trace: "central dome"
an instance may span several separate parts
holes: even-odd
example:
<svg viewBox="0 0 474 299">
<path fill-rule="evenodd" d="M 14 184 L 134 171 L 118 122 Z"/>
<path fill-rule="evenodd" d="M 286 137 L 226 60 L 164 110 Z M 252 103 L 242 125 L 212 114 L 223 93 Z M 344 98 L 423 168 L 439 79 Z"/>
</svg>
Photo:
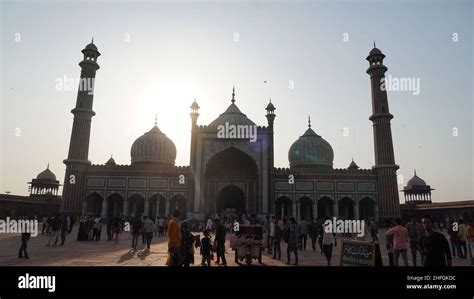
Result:
<svg viewBox="0 0 474 299">
<path fill-rule="evenodd" d="M 290 167 L 309 167 L 332 168 L 334 155 L 333 150 L 330 144 L 320 136 L 313 131 L 310 126 L 303 135 L 291 145 L 288 154 L 288 156 Z"/>
<path fill-rule="evenodd" d="M 172 140 L 167 137 L 164 133 L 163 134 L 156 124 L 151 130 L 135 140 L 131 148 L 131 160 L 132 164 L 139 162 L 150 162 L 161 163 L 170 165 L 174 165 L 176 157 L 176 149 L 175 145 Z"/>
<path fill-rule="evenodd" d="M 223 113 L 216 119 L 209 124 L 211 126 L 225 125 L 227 123 L 230 125 L 255 125 L 255 123 L 251 120 L 243 113 L 240 110 L 235 103 L 235 87 L 233 90 L 231 104 L 224 113 Z"/>
</svg>

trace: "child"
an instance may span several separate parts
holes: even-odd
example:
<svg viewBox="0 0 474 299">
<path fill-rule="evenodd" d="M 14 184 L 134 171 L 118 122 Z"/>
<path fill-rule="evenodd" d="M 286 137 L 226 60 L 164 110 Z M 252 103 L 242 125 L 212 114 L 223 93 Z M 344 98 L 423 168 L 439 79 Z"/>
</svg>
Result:
<svg viewBox="0 0 474 299">
<path fill-rule="evenodd" d="M 200 250 L 202 257 L 202 261 L 201 266 L 206 266 L 206 262 L 207 262 L 207 266 L 211 266 L 211 240 L 209 232 L 209 230 L 204 230 L 204 233 L 203 231 L 204 236 L 201 240 L 201 250 Z"/>
<path fill-rule="evenodd" d="M 114 230 L 115 238 L 115 243 L 116 245 L 119 244 L 119 237 L 121 233 L 121 230 L 120 223 L 116 223 L 115 226 Z"/>
</svg>

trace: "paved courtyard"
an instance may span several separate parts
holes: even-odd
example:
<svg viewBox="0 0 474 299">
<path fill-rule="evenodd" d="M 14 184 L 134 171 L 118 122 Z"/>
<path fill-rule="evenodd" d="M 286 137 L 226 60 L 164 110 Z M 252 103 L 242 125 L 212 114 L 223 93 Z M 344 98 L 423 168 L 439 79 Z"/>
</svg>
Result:
<svg viewBox="0 0 474 299">
<path fill-rule="evenodd" d="M 0 266 L 165 266 L 168 240 L 164 237 L 154 237 L 152 242 L 151 249 L 147 250 L 145 245 L 141 244 L 141 237 L 136 251 L 131 249 L 132 236 L 127 232 L 121 235 L 120 243 L 116 245 L 114 241 L 106 241 L 105 225 L 101 241 L 77 241 L 77 227 L 68 235 L 64 246 L 46 246 L 49 237 L 40 235 L 31 239 L 28 245 L 29 260 L 18 258 L 18 251 L 20 244 L 20 234 L 0 234 Z M 307 249 L 299 252 L 299 266 L 326 266 L 326 260 L 319 250 L 312 251 L 310 239 L 308 238 Z M 286 266 L 286 243 L 282 242 L 282 260 L 275 260 L 265 251 L 261 265 L 255 260 L 252 266 Z M 332 266 L 339 265 L 342 238 L 338 236 L 338 244 L 333 250 Z M 229 240 L 226 245 L 226 255 L 228 266 L 239 266 L 234 261 L 234 253 L 229 247 Z M 456 266 L 469 266 L 470 260 L 455 258 L 452 264 Z M 388 264 L 388 258 L 383 239 L 381 247 L 384 266 Z M 194 266 L 199 266 L 201 261 L 199 251 L 196 249 Z M 384 230 L 380 230 L 380 236 L 384 236 Z M 411 265 L 411 256 L 409 252 L 409 265 Z M 214 262 L 212 266 L 218 266 Z"/>
</svg>

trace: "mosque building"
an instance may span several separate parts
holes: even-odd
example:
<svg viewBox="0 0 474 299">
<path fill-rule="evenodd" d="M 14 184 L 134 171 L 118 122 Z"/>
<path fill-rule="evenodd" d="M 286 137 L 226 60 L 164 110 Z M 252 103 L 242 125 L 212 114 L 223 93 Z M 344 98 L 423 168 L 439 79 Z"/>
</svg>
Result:
<svg viewBox="0 0 474 299">
<path fill-rule="evenodd" d="M 206 125 L 198 124 L 199 106 L 195 99 L 191 106 L 190 166 L 175 166 L 176 147 L 172 140 L 155 124 L 149 131 L 138 137 L 130 147 L 131 163 L 127 165 L 117 165 L 112 157 L 104 164 L 92 164 L 88 159 L 91 122 L 93 115 L 93 93 L 79 89 L 75 108 L 71 111 L 74 116 L 68 156 L 64 161 L 66 168 L 60 212 L 77 215 L 90 214 L 108 217 L 119 215 L 145 215 L 153 217 L 170 215 L 174 209 L 179 209 L 188 217 L 202 219 L 208 215 L 219 213 L 267 215 L 305 217 L 320 217 L 333 216 L 352 219 L 371 218 L 381 220 L 400 216 L 397 176 L 390 124 L 393 117 L 389 110 L 386 90 L 380 89 L 381 81 L 387 69 L 383 62 L 385 55 L 374 46 L 367 57 L 372 95 L 372 114 L 369 119 L 373 124 L 375 164 L 371 169 L 360 169 L 353 160 L 345 169 L 335 169 L 333 165 L 334 153 L 330 144 L 311 127 L 310 120 L 306 130 L 288 149 L 289 168 L 274 168 L 274 137 L 275 106 L 270 102 L 266 107 L 267 124 L 258 126 L 242 112 L 236 104 L 235 88 L 228 108 L 212 122 Z M 78 64 L 81 68 L 81 80 L 93 80 L 99 67 L 97 58 L 101 55 L 93 41 L 82 50 L 83 60 Z M 222 138 L 217 132 L 224 127 L 242 131 L 255 129 L 256 135 L 254 140 L 240 136 L 236 138 Z"/>
</svg>

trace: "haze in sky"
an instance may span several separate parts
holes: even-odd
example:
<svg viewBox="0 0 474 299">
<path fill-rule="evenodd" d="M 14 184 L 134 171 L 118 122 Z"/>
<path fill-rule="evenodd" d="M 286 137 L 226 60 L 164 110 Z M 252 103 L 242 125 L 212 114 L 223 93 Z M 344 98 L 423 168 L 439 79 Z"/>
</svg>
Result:
<svg viewBox="0 0 474 299">
<path fill-rule="evenodd" d="M 374 165 L 372 125 L 368 118 L 371 114 L 371 92 L 366 57 L 375 42 L 386 56 L 387 76 L 419 79 L 419 95 L 412 91 L 388 91 L 388 97 L 392 119 L 392 130 L 396 161 L 403 179 L 399 186 L 400 191 L 414 171 L 435 189 L 432 197 L 434 201 L 473 200 L 473 162 L 473 3 L 469 1 L 182 1 L 111 2 L 28 1 L 1 3 L 0 192 L 10 191 L 14 194 L 27 194 L 27 183 L 49 164 L 62 184 L 73 118 L 70 111 L 75 105 L 77 90 L 58 90 L 58 80 L 77 79 L 80 74 L 81 51 L 93 38 L 101 54 L 96 78 L 89 159 L 95 164 L 104 164 L 112 154 L 118 164 L 130 164 L 130 148 L 134 140 L 152 128 L 156 114 L 160 128 L 177 146 L 177 165 L 188 165 L 191 123 L 189 107 L 195 97 L 201 108 L 198 124 L 208 124 L 227 108 L 231 101 L 232 85 L 236 86 L 236 105 L 259 125 L 266 125 L 265 108 L 270 98 L 276 107 L 275 134 L 275 166 L 288 167 L 288 148 L 307 129 L 307 116 L 311 115 L 313 129 L 331 144 L 335 153 L 334 168 L 347 168 L 352 158 L 363 169 Z"/>
</svg>

